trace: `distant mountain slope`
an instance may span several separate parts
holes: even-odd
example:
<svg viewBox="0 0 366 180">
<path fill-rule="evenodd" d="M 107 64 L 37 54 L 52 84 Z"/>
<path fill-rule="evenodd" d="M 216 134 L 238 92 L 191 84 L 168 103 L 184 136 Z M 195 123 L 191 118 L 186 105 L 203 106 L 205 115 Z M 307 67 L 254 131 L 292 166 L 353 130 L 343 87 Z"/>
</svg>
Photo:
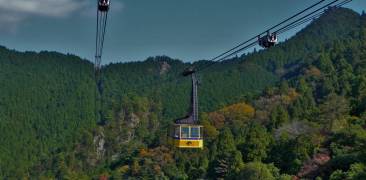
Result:
<svg viewBox="0 0 366 180">
<path fill-rule="evenodd" d="M 319 51 L 326 50 L 327 46 L 336 42 L 342 43 L 342 39 L 355 38 L 354 34 L 361 24 L 361 20 L 360 15 L 350 9 L 340 8 L 342 9 L 330 10 L 321 17 L 313 22 L 307 27 L 299 32 L 297 35 L 269 50 L 261 50 L 257 53 L 253 53 L 229 60 L 214 66 L 204 72 L 200 73 L 201 83 L 199 90 L 200 102 L 202 111 L 211 111 L 216 109 L 223 105 L 233 103 L 238 101 L 238 96 L 242 98 L 255 95 L 262 91 L 266 87 L 274 85 L 290 71 L 297 67 L 299 64 L 310 63 L 315 59 L 311 57 L 316 55 Z M 178 87 L 175 80 L 171 83 L 158 83 L 163 79 L 170 79 L 179 76 L 179 73 L 189 66 L 199 66 L 210 62 L 206 61 L 201 61 L 191 64 L 185 63 L 165 57 L 157 57 L 155 58 L 150 58 L 144 62 L 134 63 L 111 64 L 105 67 L 106 85 L 106 94 L 115 100 L 115 97 L 122 96 L 132 88 L 137 87 L 133 92 L 141 95 L 148 96 L 152 89 L 160 89 L 160 99 L 162 99 L 168 119 L 176 117 L 178 113 L 183 116 L 186 109 L 182 107 L 188 107 L 189 89 L 188 78 L 179 81 L 185 82 Z M 161 74 L 161 66 L 165 63 L 169 64 L 170 68 L 166 73 Z M 152 96 L 156 97 L 156 93 Z"/>
<path fill-rule="evenodd" d="M 320 51 L 325 50 L 336 42 L 341 44 L 343 40 L 358 38 L 355 34 L 361 25 L 361 19 L 359 14 L 349 9 L 341 8 L 339 9 L 327 11 L 324 15 L 314 21 L 291 38 L 283 43 L 281 43 L 275 47 L 265 51 L 261 51 L 247 58 L 243 65 L 248 61 L 255 63 L 280 76 L 283 71 L 299 64 L 300 63 L 309 63 L 314 59 L 311 59 L 312 56 Z"/>
<path fill-rule="evenodd" d="M 90 63 L 75 56 L 49 52 L 34 53 L 30 52 L 21 53 L 3 48 L 0 48 L 0 125 L 1 136 L 0 141 L 1 146 L 0 151 L 0 167 L 1 174 L 26 174 L 26 170 L 36 162 L 43 158 L 48 158 L 51 152 L 63 147 L 76 139 L 81 131 L 90 129 L 95 126 L 94 113 L 94 93 L 93 89 L 94 85 L 92 67 Z"/>
<path fill-rule="evenodd" d="M 52 155 L 72 149 L 75 142 L 80 142 L 84 131 L 92 131 L 96 129 L 98 123 L 94 117 L 95 103 L 95 86 L 93 78 L 93 65 L 89 62 L 72 55 L 64 55 L 53 52 L 44 52 L 38 53 L 28 52 L 22 53 L 0 47 L 0 128 L 1 134 L 0 145 L 0 177 L 14 177 L 18 178 L 29 175 L 29 169 L 53 157 Z M 249 100 L 258 95 L 267 87 L 271 87 L 279 83 L 281 79 L 289 79 L 296 78 L 300 70 L 318 60 L 320 52 L 328 52 L 330 47 L 338 43 L 340 49 L 345 42 L 359 39 L 359 30 L 363 17 L 348 9 L 339 9 L 335 11 L 330 11 L 301 31 L 297 35 L 273 48 L 253 53 L 226 61 L 211 68 L 199 75 L 202 83 L 199 90 L 200 102 L 200 111 L 212 111 L 243 100 Z M 137 62 L 110 64 L 103 68 L 104 80 L 104 94 L 103 117 L 107 125 L 113 124 L 124 115 L 134 116 L 131 112 L 123 112 L 126 99 L 137 96 L 137 100 L 148 105 L 150 111 L 160 114 L 156 118 L 162 132 L 173 119 L 185 115 L 188 105 L 190 86 L 188 77 L 177 81 L 164 82 L 178 76 L 191 63 L 186 63 L 166 57 L 154 57 L 142 62 Z M 143 108 L 138 105 L 132 103 L 131 111 Z M 199 61 L 192 65 L 205 64 L 209 61 Z M 148 143 L 157 143 L 156 139 L 150 139 Z M 144 98 L 154 102 L 150 105 Z M 353 65 L 360 63 L 355 60 Z"/>
</svg>

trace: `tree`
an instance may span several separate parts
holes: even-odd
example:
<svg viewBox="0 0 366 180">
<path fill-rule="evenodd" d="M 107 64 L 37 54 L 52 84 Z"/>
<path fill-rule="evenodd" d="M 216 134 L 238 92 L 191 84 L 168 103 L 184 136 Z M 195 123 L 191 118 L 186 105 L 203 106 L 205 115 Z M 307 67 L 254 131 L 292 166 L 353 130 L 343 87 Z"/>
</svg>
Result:
<svg viewBox="0 0 366 180">
<path fill-rule="evenodd" d="M 220 154 L 227 154 L 232 152 L 236 150 L 236 147 L 233 136 L 230 129 L 228 128 L 224 128 L 220 133 L 218 138 L 217 149 L 217 153 Z"/>
<path fill-rule="evenodd" d="M 315 147 L 313 144 L 311 137 L 305 135 L 301 135 L 295 138 L 290 138 L 283 134 L 276 142 L 272 147 L 270 151 L 268 160 L 273 163 L 280 168 L 282 172 L 290 174 L 296 174 L 302 166 L 303 162 L 309 159 L 312 155 L 314 151 Z"/>
<path fill-rule="evenodd" d="M 240 152 L 236 149 L 236 147 L 233 136 L 229 128 L 224 128 L 220 133 L 217 144 L 217 154 L 215 160 L 212 162 L 209 174 L 213 177 L 222 178 L 224 178 L 232 175 L 238 171 L 243 165 L 242 156 Z"/>
<path fill-rule="evenodd" d="M 204 135 L 205 139 L 209 141 L 209 142 L 212 141 L 218 137 L 219 133 L 219 132 L 213 124 L 212 126 L 212 124 L 209 120 L 209 115 L 208 117 L 207 113 L 202 113 L 201 118 L 201 123 L 204 127 Z"/>
<path fill-rule="evenodd" d="M 286 81 L 282 81 L 280 85 L 280 93 L 283 94 L 288 94 L 289 88 L 288 82 Z"/>
<path fill-rule="evenodd" d="M 352 164 L 349 171 L 348 170 L 347 175 L 349 179 L 360 180 L 366 179 L 366 166 L 364 164 L 360 163 L 354 163 L 356 164 Z"/>
<path fill-rule="evenodd" d="M 325 101 L 320 106 L 320 118 L 326 130 L 331 131 L 333 127 L 334 121 L 338 119 L 343 118 L 344 115 L 349 112 L 349 106 L 347 101 L 344 97 L 336 95 L 337 94 L 330 94 L 330 95 L 326 97 Z"/>
<path fill-rule="evenodd" d="M 289 120 L 289 116 L 287 111 L 284 107 L 280 106 L 277 106 L 272 112 L 270 118 L 270 120 L 268 128 L 271 130 L 275 129 L 279 127 L 283 124 L 288 122 Z"/>
<path fill-rule="evenodd" d="M 245 142 L 239 145 L 241 151 L 244 156 L 244 160 L 247 162 L 254 161 L 260 161 L 266 158 L 267 154 L 268 148 L 272 140 L 272 136 L 268 133 L 264 127 L 256 123 L 253 123 L 247 127 L 248 131 L 246 135 L 245 136 Z"/>
<path fill-rule="evenodd" d="M 308 91 L 310 88 L 307 83 L 304 77 L 300 77 L 299 81 L 298 79 L 297 89 L 300 93 L 304 93 Z"/>
<path fill-rule="evenodd" d="M 334 171 L 331 175 L 329 179 L 332 180 L 343 180 L 347 178 L 347 175 L 343 172 L 341 170 L 338 170 Z"/>
<path fill-rule="evenodd" d="M 214 126 L 218 129 L 220 129 L 224 127 L 225 123 L 225 116 L 223 114 L 216 112 L 211 112 L 213 113 L 209 113 L 209 115 L 208 115 L 210 120 Z"/>
<path fill-rule="evenodd" d="M 321 54 L 318 60 L 319 61 L 315 61 L 315 66 L 319 68 L 325 75 L 329 75 L 333 73 L 335 73 L 335 69 L 331 60 L 329 56 L 325 54 Z"/>
<path fill-rule="evenodd" d="M 260 162 L 251 162 L 247 164 L 246 164 L 242 170 L 240 172 L 235 178 L 235 179 L 240 180 L 271 180 L 275 179 L 275 177 L 272 173 L 270 168 L 267 165 Z M 278 169 L 275 170 L 278 171 Z"/>
<path fill-rule="evenodd" d="M 251 105 L 244 103 L 236 103 L 238 104 L 231 105 L 224 108 L 219 111 L 220 113 L 224 115 L 225 119 L 225 123 L 229 126 L 232 132 L 236 137 L 242 128 L 243 129 L 250 121 L 254 116 L 255 114 L 255 110 Z"/>
<path fill-rule="evenodd" d="M 227 121 L 231 123 L 246 123 L 249 119 L 254 117 L 255 111 L 255 109 L 251 106 L 245 103 L 240 103 L 232 105 L 231 105 L 222 109 L 220 111 L 224 116 Z"/>
<path fill-rule="evenodd" d="M 358 76 L 360 77 L 357 77 L 354 83 L 353 93 L 352 94 L 355 99 L 356 103 L 356 113 L 360 114 L 362 112 L 366 109 L 366 77 L 362 76 Z"/>
<path fill-rule="evenodd" d="M 332 173 L 329 179 L 332 180 L 340 180 L 347 179 L 358 180 L 362 180 L 366 178 L 366 167 L 364 164 L 360 163 L 354 163 L 356 164 L 352 164 L 349 170 L 345 172 L 341 171 L 342 170 L 337 170 Z"/>
<path fill-rule="evenodd" d="M 335 61 L 334 63 L 337 70 L 338 82 L 339 86 L 337 91 L 342 95 L 349 95 L 351 92 L 352 88 L 351 83 L 354 78 L 355 78 L 353 74 L 353 67 L 349 64 L 345 58 L 341 57 L 336 57 Z"/>
</svg>

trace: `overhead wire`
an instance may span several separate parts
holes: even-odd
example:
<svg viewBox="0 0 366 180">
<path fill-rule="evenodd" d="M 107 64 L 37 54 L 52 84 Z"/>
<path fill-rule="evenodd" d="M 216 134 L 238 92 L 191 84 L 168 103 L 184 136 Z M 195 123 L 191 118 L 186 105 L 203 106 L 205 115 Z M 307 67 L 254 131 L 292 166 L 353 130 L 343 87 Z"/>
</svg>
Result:
<svg viewBox="0 0 366 180">
<path fill-rule="evenodd" d="M 294 24 L 283 29 L 279 31 L 277 31 L 277 35 L 283 34 L 284 33 L 299 26 L 304 24 L 317 18 L 324 14 L 324 12 L 319 12 L 321 13 L 318 13 L 301 21 Z"/>
<path fill-rule="evenodd" d="M 197 70 L 197 72 L 201 72 L 220 62 L 221 62 L 232 56 L 237 54 L 245 50 L 255 46 L 257 43 L 257 41 L 255 41 L 251 43 L 239 49 L 238 49 L 223 57 L 218 60 L 214 61 L 212 61 L 208 64 L 201 68 Z"/>
<path fill-rule="evenodd" d="M 288 31 L 299 26 L 312 20 L 319 17 L 325 13 L 324 11 L 320 12 L 317 11 L 323 10 L 327 7 L 340 0 L 334 0 L 334 1 L 320 8 L 297 20 L 276 31 L 277 34 L 280 34 Z M 255 41 L 245 46 L 223 57 L 218 60 L 214 61 L 200 69 L 197 70 L 197 72 L 202 71 L 216 64 L 225 60 L 230 57 L 248 49 L 256 45 L 257 43 L 257 41 Z M 336 5 L 335 7 L 338 8 L 352 1 L 353 0 L 344 0 L 344 1 Z M 312 16 L 311 15 L 315 13 L 317 12 L 319 12 L 318 13 Z"/>
<path fill-rule="evenodd" d="M 258 42 L 257 37 L 267 32 L 275 29 L 281 27 L 273 32 L 281 34 L 299 26 L 310 21 L 319 17 L 323 14 L 325 9 L 331 6 L 341 0 L 333 0 L 332 2 L 328 3 L 313 11 L 297 19 L 282 27 L 280 26 L 306 12 L 325 2 L 325 0 L 322 0 L 310 6 L 288 18 L 273 26 L 264 31 L 258 35 L 251 38 L 237 45 L 229 50 L 222 53 L 208 61 L 209 63 L 203 64 L 197 67 L 196 68 L 196 72 L 201 72 L 209 68 L 214 65 L 223 61 L 239 53 L 249 49 L 255 46 Z M 133 89 L 141 89 L 146 87 L 150 87 L 150 88 L 168 83 L 176 82 L 184 77 L 179 75 L 176 77 L 172 77 L 159 82 L 154 83 L 146 85 L 146 84 L 139 86 L 134 87 Z M 340 3 L 334 6 L 338 8 L 352 1 L 353 0 L 345 0 Z"/>
<path fill-rule="evenodd" d="M 262 33 L 259 34 L 242 43 L 228 51 L 227 51 L 224 53 L 229 55 L 224 56 L 224 57 L 217 60 L 212 61 L 206 66 L 211 66 L 225 60 L 225 59 L 245 50 L 249 49 L 253 44 L 257 42 L 258 41 L 253 42 L 250 44 L 243 47 L 240 47 L 250 42 L 255 40 L 261 35 L 276 28 L 294 18 L 322 3 L 323 2 L 325 2 L 322 0 L 296 14 L 279 23 L 278 24 L 273 26 Z M 295 24 L 303 19 L 308 17 L 317 12 L 326 8 L 339 1 L 340 0 L 335 0 L 317 9 L 298 19 L 283 27 L 276 31 L 275 32 L 279 31 L 288 27 L 294 24 Z M 199 69 L 208 69 L 205 67 L 201 68 L 198 68 L 197 72 L 201 70 Z M 346 0 L 348 1 L 350 0 Z"/>
<path fill-rule="evenodd" d="M 241 43 L 227 51 L 209 60 L 210 64 L 204 64 L 204 67 L 201 69 L 206 69 L 211 66 L 233 55 L 246 49 L 255 46 L 256 42 L 258 41 L 253 42 L 246 46 L 242 47 L 240 47 L 252 41 L 257 39 L 258 35 L 247 40 L 242 43 Z M 313 8 L 324 2 L 326 0 L 321 0 L 314 4 L 295 14 L 290 17 L 271 27 L 259 34 L 260 35 L 261 35 L 277 27 L 278 27 L 292 19 Z M 155 85 L 160 85 L 169 82 L 173 82 L 174 80 L 178 80 L 183 77 L 179 76 L 168 79 L 164 80 L 164 81 L 151 84 L 147 85 L 138 86 L 133 89 L 140 89 L 146 87 L 151 87 Z M 229 55 L 225 55 L 233 51 L 235 51 Z M 195 68 L 200 69 L 200 66 Z M 241 48 L 237 50 L 236 51 L 237 48 Z M 224 58 L 220 57 L 224 56 Z M 218 60 L 216 59 L 221 58 Z"/>
<path fill-rule="evenodd" d="M 102 98 L 103 90 L 103 85 L 102 66 L 101 68 L 103 50 L 107 24 L 108 16 L 108 9 L 107 10 L 103 10 L 99 9 L 99 5 L 98 3 L 97 16 L 97 25 L 96 36 L 95 53 L 94 72 L 94 76 L 96 84 L 95 93 L 95 114 L 96 120 L 98 117 L 98 113 L 100 118 L 102 117 L 101 110 L 100 110 L 103 104 L 103 96 Z M 108 4 L 108 8 L 109 8 L 110 4 Z M 99 107 L 99 113 L 98 110 L 98 105 Z M 96 2 L 99 3 L 99 1 Z"/>
<path fill-rule="evenodd" d="M 251 41 L 256 39 L 258 36 L 259 35 L 261 35 L 283 24 L 294 18 L 307 11 L 324 2 L 326 0 L 320 0 L 320 1 L 312 5 L 301 11 L 286 19 L 275 25 L 271 27 L 259 34 L 239 44 L 229 50 L 224 52 L 217 56 L 211 59 L 210 61 L 214 61 L 219 58 L 232 51 L 242 46 Z"/>
<path fill-rule="evenodd" d="M 281 30 L 286 28 L 303 20 L 304 19 L 305 19 L 320 11 L 325 11 L 323 10 L 329 7 L 335 3 L 339 1 L 340 0 L 335 0 L 331 2 L 311 12 L 298 19 L 283 27 L 277 30 L 276 31 L 276 32 L 281 31 Z M 345 0 L 347 1 L 349 0 Z"/>
<path fill-rule="evenodd" d="M 318 18 L 322 16 L 325 12 L 326 11 L 323 11 L 319 12 L 309 17 L 306 17 L 308 18 L 301 20 L 303 21 L 298 21 L 297 23 L 290 25 L 277 31 L 277 34 L 281 34 L 290 30 L 306 23 L 313 20 Z M 349 3 L 354 0 L 345 0 L 343 1 L 333 7 L 338 8 L 344 6 L 344 5 Z"/>
</svg>

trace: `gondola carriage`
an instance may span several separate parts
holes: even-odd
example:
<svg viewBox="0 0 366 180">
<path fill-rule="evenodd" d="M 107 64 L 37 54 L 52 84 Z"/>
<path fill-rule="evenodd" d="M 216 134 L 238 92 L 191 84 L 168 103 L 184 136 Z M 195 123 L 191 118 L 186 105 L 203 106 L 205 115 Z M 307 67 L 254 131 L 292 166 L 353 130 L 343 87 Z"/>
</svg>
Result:
<svg viewBox="0 0 366 180">
<path fill-rule="evenodd" d="M 198 148 L 203 149 L 203 126 L 198 124 L 198 98 L 197 93 L 198 85 L 198 81 L 195 74 L 195 70 L 193 68 L 189 68 L 182 73 L 183 76 L 191 76 L 192 82 L 192 86 L 191 103 L 188 115 L 186 117 L 175 120 L 175 122 L 171 128 L 171 138 L 175 147 L 180 148 Z"/>
<path fill-rule="evenodd" d="M 104 11 L 108 11 L 110 6 L 110 0 L 98 0 L 98 10 L 104 12 Z"/>
<path fill-rule="evenodd" d="M 260 46 L 266 49 L 272 47 L 277 44 L 278 41 L 277 34 L 275 33 L 266 32 L 268 33 L 266 35 L 262 37 L 258 36 L 258 42 Z"/>
</svg>

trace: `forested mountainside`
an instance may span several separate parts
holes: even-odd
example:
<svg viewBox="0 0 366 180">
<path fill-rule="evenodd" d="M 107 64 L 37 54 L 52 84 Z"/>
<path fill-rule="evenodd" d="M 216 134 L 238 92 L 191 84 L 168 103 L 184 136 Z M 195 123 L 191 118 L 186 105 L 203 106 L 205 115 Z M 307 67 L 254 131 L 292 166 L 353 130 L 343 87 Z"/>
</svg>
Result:
<svg viewBox="0 0 366 180">
<path fill-rule="evenodd" d="M 102 114 L 102 122 L 95 120 L 95 84 L 92 64 L 73 55 L 64 55 L 53 52 L 21 52 L 0 48 L 0 177 L 7 179 L 29 178 L 42 179 L 212 179 L 220 178 L 233 179 L 289 179 L 293 178 L 344 179 L 366 179 L 366 172 L 366 97 L 366 16 L 358 14 L 348 9 L 331 10 L 302 30 L 294 37 L 268 50 L 262 50 L 225 61 L 199 74 L 201 81 L 199 89 L 200 103 L 200 121 L 205 127 L 205 148 L 201 150 L 181 150 L 171 147 L 167 142 L 167 127 L 174 119 L 185 115 L 188 105 L 190 87 L 189 79 L 181 78 L 177 81 L 170 81 L 191 64 L 161 56 L 141 62 L 111 64 L 103 67 L 104 83 Z M 211 62 L 197 61 L 194 66 Z"/>
</svg>

